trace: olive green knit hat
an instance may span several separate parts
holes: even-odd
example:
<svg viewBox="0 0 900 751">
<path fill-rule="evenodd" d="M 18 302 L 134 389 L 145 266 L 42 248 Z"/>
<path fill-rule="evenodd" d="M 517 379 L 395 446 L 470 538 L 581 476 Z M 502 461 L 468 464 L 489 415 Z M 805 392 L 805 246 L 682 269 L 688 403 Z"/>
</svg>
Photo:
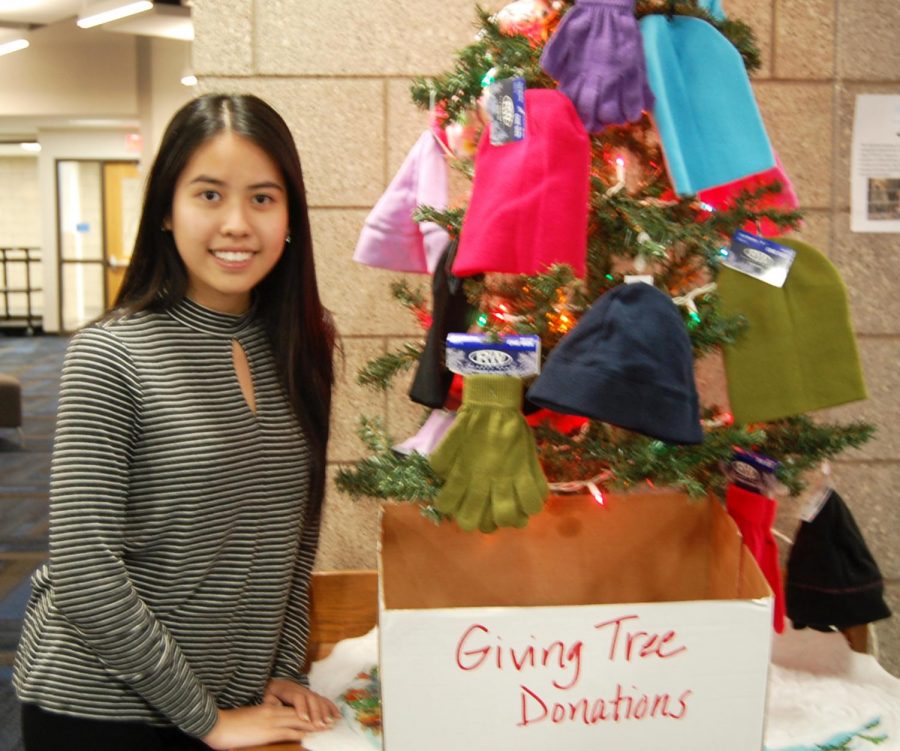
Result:
<svg viewBox="0 0 900 751">
<path fill-rule="evenodd" d="M 727 267 L 720 268 L 718 287 L 723 314 L 742 314 L 748 320 L 748 328 L 735 344 L 723 347 L 730 402 L 735 420 L 740 423 L 769 421 L 867 398 L 854 335 L 850 321 L 846 290 L 837 270 L 820 251 L 798 240 L 779 238 L 778 242 L 794 250 L 796 255 L 784 286 L 779 288 Z"/>
</svg>

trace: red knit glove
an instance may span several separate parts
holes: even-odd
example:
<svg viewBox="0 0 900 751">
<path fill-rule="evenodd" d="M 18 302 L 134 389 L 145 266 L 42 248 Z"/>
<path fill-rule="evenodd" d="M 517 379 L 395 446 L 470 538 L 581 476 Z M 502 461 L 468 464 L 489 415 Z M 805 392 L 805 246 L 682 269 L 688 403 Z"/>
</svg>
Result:
<svg viewBox="0 0 900 751">
<path fill-rule="evenodd" d="M 755 558 L 775 595 L 773 623 L 776 632 L 780 633 L 784 630 L 785 599 L 778 558 L 778 550 L 772 531 L 777 505 L 774 499 L 744 489 L 731 483 L 726 490 L 726 505 L 728 512 L 735 521 L 743 537 L 744 543 Z"/>
</svg>

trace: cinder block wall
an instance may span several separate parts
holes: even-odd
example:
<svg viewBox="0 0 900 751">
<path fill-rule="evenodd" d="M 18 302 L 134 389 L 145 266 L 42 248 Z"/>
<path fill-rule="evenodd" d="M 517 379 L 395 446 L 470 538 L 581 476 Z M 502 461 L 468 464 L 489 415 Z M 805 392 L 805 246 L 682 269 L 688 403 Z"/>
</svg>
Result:
<svg viewBox="0 0 900 751">
<path fill-rule="evenodd" d="M 404 438 L 416 430 L 421 412 L 400 393 L 383 397 L 355 385 L 355 372 L 364 361 L 421 334 L 409 316 L 389 298 L 388 283 L 398 275 L 355 265 L 350 258 L 363 221 L 423 128 L 426 120 L 409 101 L 408 84 L 411 76 L 438 74 L 452 65 L 454 51 L 472 40 L 474 0 L 392 0 L 325 3 L 301 0 L 194 0 L 194 63 L 203 91 L 249 91 L 267 99 L 283 114 L 295 133 L 305 168 L 320 279 L 325 303 L 335 312 L 346 356 L 337 396 L 330 461 L 334 465 L 360 457 L 363 449 L 354 432 L 359 413 L 382 415 L 395 438 Z M 888 579 L 891 607 L 900 612 L 900 520 L 894 495 L 900 479 L 900 297 L 894 291 L 900 280 L 900 246 L 897 235 L 860 235 L 849 232 L 849 160 L 854 101 L 856 93 L 900 93 L 899 3 L 891 0 L 726 0 L 726 12 L 753 25 L 762 48 L 763 64 L 753 83 L 768 130 L 808 214 L 802 237 L 830 255 L 850 288 L 852 312 L 870 393 L 868 402 L 833 410 L 833 418 L 870 420 L 879 426 L 877 439 L 834 465 L 835 484 L 851 506 Z M 330 488 L 318 566 L 322 568 L 374 567 L 377 504 L 351 501 Z M 883 663 L 900 675 L 900 618 L 896 617 L 876 629 Z M 799 503 L 784 501 L 779 526 L 788 535 L 794 531 Z M 482 4 L 496 10 L 505 2 L 493 0 Z M 427 286 L 427 279 L 412 277 L 412 281 Z"/>
</svg>

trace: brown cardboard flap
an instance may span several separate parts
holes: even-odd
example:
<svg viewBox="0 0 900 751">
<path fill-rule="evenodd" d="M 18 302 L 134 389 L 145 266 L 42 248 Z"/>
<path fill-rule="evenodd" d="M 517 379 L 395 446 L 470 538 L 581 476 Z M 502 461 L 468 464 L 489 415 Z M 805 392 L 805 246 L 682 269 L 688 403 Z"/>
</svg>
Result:
<svg viewBox="0 0 900 751">
<path fill-rule="evenodd" d="M 695 500 L 673 490 L 607 495 L 606 506 L 600 506 L 589 496 L 562 496 L 549 499 L 544 511 L 531 519 L 526 529 L 502 529 L 488 535 L 461 531 L 453 522 L 436 525 L 424 518 L 414 504 L 385 505 L 382 514 L 382 534 L 379 564 L 384 607 L 391 609 L 497 606 L 572 605 L 738 598 L 751 595 L 741 594 L 742 583 L 751 591 L 755 588 L 752 574 L 742 574 L 741 545 L 737 530 L 717 500 Z"/>
<path fill-rule="evenodd" d="M 711 501 L 710 528 L 711 544 L 716 553 L 716 560 L 709 570 L 709 583 L 708 598 L 713 599 L 723 599 L 736 597 L 740 591 L 743 540 L 735 523 L 720 502 Z"/>
<path fill-rule="evenodd" d="M 743 544 L 741 550 L 740 579 L 738 597 L 747 599 L 765 597 L 774 597 L 773 591 L 752 554 Z"/>
</svg>

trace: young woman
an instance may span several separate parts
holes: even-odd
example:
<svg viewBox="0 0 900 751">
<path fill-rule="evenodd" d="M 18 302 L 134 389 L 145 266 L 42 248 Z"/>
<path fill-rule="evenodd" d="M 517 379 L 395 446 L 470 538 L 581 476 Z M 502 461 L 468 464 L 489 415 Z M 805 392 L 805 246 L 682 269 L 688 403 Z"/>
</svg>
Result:
<svg viewBox="0 0 900 751">
<path fill-rule="evenodd" d="M 23 733 L 26 750 L 228 748 L 299 739 L 305 731 L 322 730 L 339 714 L 332 703 L 308 690 L 302 670 L 306 654 L 309 581 L 318 541 L 333 374 L 334 328 L 318 294 L 304 185 L 297 151 L 287 125 L 271 107 L 254 96 L 205 95 L 185 105 L 169 124 L 150 174 L 134 253 L 113 311 L 72 338 L 65 360 L 51 476 L 50 561 L 37 571 L 15 664 L 14 685 L 23 704 Z"/>
</svg>

